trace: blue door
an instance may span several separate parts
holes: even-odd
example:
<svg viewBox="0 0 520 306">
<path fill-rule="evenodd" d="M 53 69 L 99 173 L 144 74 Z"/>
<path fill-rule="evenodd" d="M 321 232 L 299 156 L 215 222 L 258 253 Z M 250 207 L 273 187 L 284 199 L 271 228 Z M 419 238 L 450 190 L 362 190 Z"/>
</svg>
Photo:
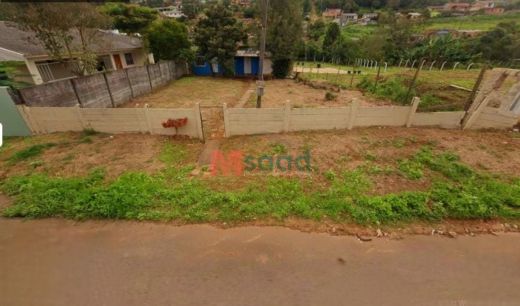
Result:
<svg viewBox="0 0 520 306">
<path fill-rule="evenodd" d="M 258 57 L 255 57 L 251 58 L 251 63 L 252 67 L 251 71 L 254 76 L 258 75 L 259 71 L 259 59 Z"/>
<path fill-rule="evenodd" d="M 244 76 L 244 58 L 242 57 L 235 57 L 235 75 L 238 76 Z"/>
</svg>

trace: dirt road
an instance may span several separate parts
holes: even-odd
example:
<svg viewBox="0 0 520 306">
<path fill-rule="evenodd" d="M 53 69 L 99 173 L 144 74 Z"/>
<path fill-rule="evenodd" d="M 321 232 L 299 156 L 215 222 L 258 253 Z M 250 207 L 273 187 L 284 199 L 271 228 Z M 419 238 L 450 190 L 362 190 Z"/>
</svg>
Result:
<svg viewBox="0 0 520 306">
<path fill-rule="evenodd" d="M 336 237 L 323 234 L 309 234 L 275 227 L 263 228 L 248 227 L 223 230 L 208 226 L 187 226 L 179 227 L 163 224 L 119 222 L 89 222 L 77 223 L 61 220 L 47 220 L 31 221 L 0 219 L 0 305 L 275 305 L 520 305 L 520 235 L 506 234 L 494 236 L 460 237 L 455 239 L 423 236 L 407 237 L 403 240 L 376 239 L 371 242 L 362 242 L 353 237 Z"/>
</svg>

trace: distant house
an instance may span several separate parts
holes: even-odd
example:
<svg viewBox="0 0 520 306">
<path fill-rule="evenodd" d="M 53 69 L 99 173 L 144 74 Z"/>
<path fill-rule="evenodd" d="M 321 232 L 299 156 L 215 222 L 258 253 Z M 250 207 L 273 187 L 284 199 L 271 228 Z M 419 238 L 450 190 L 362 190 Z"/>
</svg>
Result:
<svg viewBox="0 0 520 306">
<path fill-rule="evenodd" d="M 500 15 L 504 13 L 505 11 L 505 9 L 501 7 L 495 7 L 493 8 L 486 8 L 483 10 L 486 15 Z"/>
<path fill-rule="evenodd" d="M 11 24 L 4 22 L 0 22 L 0 61 L 14 61 L 25 62 L 25 65 L 21 66 L 15 77 L 18 81 L 33 84 L 39 84 L 67 78 L 78 76 L 78 60 L 73 55 L 70 59 L 66 57 L 59 60 L 49 55 L 43 46 L 36 38 L 34 33 L 23 31 Z M 140 38 L 128 36 L 108 31 L 99 31 L 95 34 L 98 35 L 97 43 L 91 47 L 97 56 L 98 62 L 98 70 L 119 70 L 127 67 L 140 66 L 144 65 L 149 62 L 154 63 L 153 56 L 146 51 Z M 76 47 L 79 43 L 78 33 L 71 33 L 73 40 L 72 45 Z"/>
<path fill-rule="evenodd" d="M 422 14 L 420 13 L 414 12 L 410 12 L 412 13 L 408 13 L 408 15 L 407 15 L 409 19 L 413 20 L 420 19 L 422 18 Z"/>
<path fill-rule="evenodd" d="M 356 23 L 358 20 L 358 14 L 354 13 L 342 13 L 340 17 L 340 25 L 343 26 L 344 26 L 351 23 Z"/>
<path fill-rule="evenodd" d="M 169 6 L 167 7 L 162 7 L 154 8 L 163 16 L 169 18 L 174 18 L 176 19 L 186 17 L 186 15 L 184 15 L 178 6 Z"/>
<path fill-rule="evenodd" d="M 234 64 L 235 76 L 240 77 L 256 76 L 259 72 L 259 51 L 255 50 L 238 50 L 234 58 Z M 221 65 L 215 62 L 210 63 L 206 61 L 201 57 L 198 57 L 192 67 L 193 74 L 201 76 L 210 76 L 214 73 L 218 75 L 223 73 Z M 266 53 L 263 70 L 264 75 L 268 75 L 272 74 L 272 64 L 269 53 Z"/>
<path fill-rule="evenodd" d="M 336 19 L 340 18 L 341 14 L 342 14 L 342 10 L 340 9 L 331 9 L 327 8 L 322 14 L 323 17 L 325 18 L 332 19 Z"/>
<path fill-rule="evenodd" d="M 477 1 L 471 5 L 470 10 L 471 11 L 478 11 L 487 9 L 491 9 L 496 7 L 496 5 L 495 1 Z"/>
<path fill-rule="evenodd" d="M 233 0 L 232 2 L 233 4 L 245 7 L 251 6 L 251 0 Z"/>
<path fill-rule="evenodd" d="M 365 13 L 367 14 L 363 14 L 361 20 L 360 19 L 360 24 L 366 25 L 371 24 L 377 24 L 377 22 L 379 15 L 378 13 Z"/>
<path fill-rule="evenodd" d="M 447 3 L 443 6 L 443 10 L 445 11 L 452 12 L 466 13 L 469 12 L 471 8 L 471 4 L 470 3 L 466 3 L 450 2 L 451 3 Z"/>
</svg>

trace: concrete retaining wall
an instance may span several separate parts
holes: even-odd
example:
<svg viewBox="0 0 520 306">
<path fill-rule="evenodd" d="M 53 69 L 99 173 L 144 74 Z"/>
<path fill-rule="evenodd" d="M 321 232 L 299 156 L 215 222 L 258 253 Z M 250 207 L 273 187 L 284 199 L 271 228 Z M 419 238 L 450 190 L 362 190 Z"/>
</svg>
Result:
<svg viewBox="0 0 520 306">
<path fill-rule="evenodd" d="M 28 107 L 24 105 L 18 105 L 18 110 L 27 123 L 33 134 L 44 134 L 56 132 L 79 131 L 90 128 L 100 132 L 111 133 L 147 133 L 165 135 L 184 135 L 203 140 L 202 124 L 199 104 L 195 104 L 194 108 L 172 109 L 136 108 L 80 108 L 79 106 L 71 107 Z M 174 128 L 164 128 L 161 124 L 169 119 L 179 119 L 182 118 L 188 118 L 188 123 L 176 132 Z"/>
<path fill-rule="evenodd" d="M 348 129 L 355 127 L 384 126 L 428 126 L 446 128 L 460 128 L 460 122 L 465 112 L 416 113 L 420 100 L 416 98 L 411 106 L 383 107 L 361 107 L 357 101 L 353 102 L 350 107 L 318 108 L 291 108 L 290 104 L 286 104 L 284 108 L 249 109 L 224 107 L 224 116 L 226 136 L 260 134 L 276 133 L 298 131 L 321 130 Z"/>
</svg>

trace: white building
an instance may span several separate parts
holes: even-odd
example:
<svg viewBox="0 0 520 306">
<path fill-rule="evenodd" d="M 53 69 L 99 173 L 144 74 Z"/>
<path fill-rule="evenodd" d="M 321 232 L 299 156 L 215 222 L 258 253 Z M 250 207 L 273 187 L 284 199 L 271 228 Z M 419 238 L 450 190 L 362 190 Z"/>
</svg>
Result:
<svg viewBox="0 0 520 306">
<path fill-rule="evenodd" d="M 34 33 L 23 31 L 12 24 L 5 22 L 0 22 L 0 61 L 15 61 L 26 63 L 22 67 L 21 65 L 14 78 L 18 81 L 33 84 L 39 84 L 61 79 L 78 76 L 78 62 L 74 55 L 70 58 L 66 57 L 58 60 L 50 55 L 36 38 Z M 140 38 L 114 33 L 110 31 L 104 31 L 98 30 L 96 44 L 91 47 L 98 57 L 98 70 L 117 70 L 129 67 L 140 66 L 154 62 L 153 56 L 146 51 Z M 77 34 L 71 33 L 73 37 L 72 45 L 76 46 L 80 43 Z"/>
</svg>

